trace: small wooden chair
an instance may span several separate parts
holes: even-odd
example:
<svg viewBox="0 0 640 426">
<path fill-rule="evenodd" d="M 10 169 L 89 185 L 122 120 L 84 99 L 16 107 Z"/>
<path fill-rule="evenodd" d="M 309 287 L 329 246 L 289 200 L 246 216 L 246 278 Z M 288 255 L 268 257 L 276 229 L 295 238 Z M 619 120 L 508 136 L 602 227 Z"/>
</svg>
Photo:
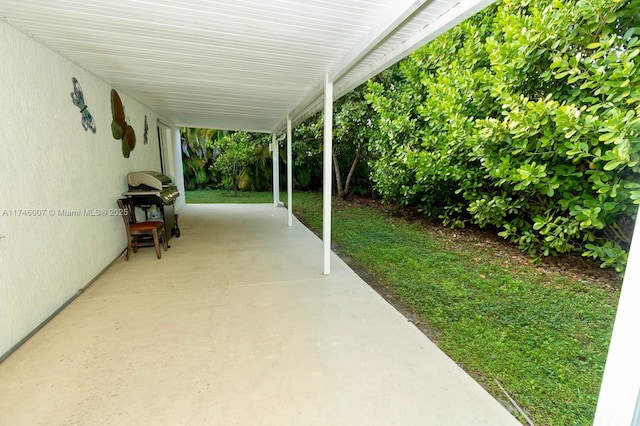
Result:
<svg viewBox="0 0 640 426">
<path fill-rule="evenodd" d="M 168 248 L 166 235 L 163 222 L 159 221 L 154 221 L 136 222 L 134 206 L 131 199 L 127 198 L 117 199 L 118 205 L 122 212 L 122 216 L 124 221 L 127 234 L 127 251 L 125 256 L 125 260 L 129 259 L 131 249 L 135 254 L 140 246 L 154 246 L 158 260 L 161 258 L 160 243 L 161 240 L 165 252 Z M 150 241 L 152 236 L 153 242 Z"/>
</svg>

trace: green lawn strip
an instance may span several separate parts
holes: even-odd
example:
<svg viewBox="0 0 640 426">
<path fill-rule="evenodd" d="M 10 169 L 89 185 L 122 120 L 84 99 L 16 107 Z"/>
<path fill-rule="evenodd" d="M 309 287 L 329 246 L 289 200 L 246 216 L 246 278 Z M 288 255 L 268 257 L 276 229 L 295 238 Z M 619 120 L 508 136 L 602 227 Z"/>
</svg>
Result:
<svg viewBox="0 0 640 426">
<path fill-rule="evenodd" d="M 218 190 L 197 190 L 195 191 L 186 191 L 186 203 L 196 204 L 213 203 L 223 203 L 227 204 L 240 203 L 273 203 L 273 196 L 272 192 L 238 192 Z"/>
<path fill-rule="evenodd" d="M 504 268 L 499 255 L 483 245 L 459 242 L 453 246 L 439 235 L 431 234 L 416 224 L 388 216 L 374 208 L 336 203 L 333 210 L 333 240 L 340 252 L 365 269 L 400 296 L 401 300 L 438 332 L 436 344 L 498 399 L 506 399 L 494 381 L 498 381 L 538 425 L 587 425 L 592 423 L 619 293 L 553 273 L 545 273 L 531 265 Z M 321 199 L 319 194 L 294 193 L 293 206 L 297 216 L 317 231 L 322 228 Z"/>
</svg>

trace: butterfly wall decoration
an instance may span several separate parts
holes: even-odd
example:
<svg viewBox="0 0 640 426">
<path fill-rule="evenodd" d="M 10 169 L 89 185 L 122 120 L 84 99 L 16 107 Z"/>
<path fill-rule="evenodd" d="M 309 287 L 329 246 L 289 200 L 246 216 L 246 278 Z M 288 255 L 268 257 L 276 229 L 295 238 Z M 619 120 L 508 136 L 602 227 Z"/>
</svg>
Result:
<svg viewBox="0 0 640 426">
<path fill-rule="evenodd" d="M 148 134 L 149 128 L 146 114 L 145 116 L 144 125 L 144 144 L 148 144 Z"/>
<path fill-rule="evenodd" d="M 82 115 L 81 121 L 83 127 L 86 131 L 90 129 L 93 133 L 96 133 L 96 128 L 93 117 L 90 112 L 85 102 L 84 95 L 81 87 L 77 79 L 74 77 L 72 78 L 73 88 L 73 92 L 71 92 L 71 97 L 74 104 L 79 108 Z"/>
<path fill-rule="evenodd" d="M 111 95 L 111 103 L 113 119 L 111 126 L 113 138 L 121 140 L 122 151 L 124 158 L 129 158 L 130 152 L 134 150 L 136 143 L 136 136 L 133 127 L 126 122 L 126 116 L 122 102 L 116 90 L 112 88 Z"/>
</svg>

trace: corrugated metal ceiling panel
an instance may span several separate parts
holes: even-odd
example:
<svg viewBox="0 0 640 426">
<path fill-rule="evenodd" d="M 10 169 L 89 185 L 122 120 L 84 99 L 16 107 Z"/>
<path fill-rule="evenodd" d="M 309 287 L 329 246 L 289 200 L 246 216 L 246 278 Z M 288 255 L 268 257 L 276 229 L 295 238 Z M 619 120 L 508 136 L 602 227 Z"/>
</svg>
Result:
<svg viewBox="0 0 640 426">
<path fill-rule="evenodd" d="M 366 80 L 371 72 L 402 51 L 402 47 L 461 3 L 457 0 L 110 0 L 78 1 L 74 0 L 0 0 L 0 18 L 16 28 L 155 110 L 160 115 L 180 126 L 187 126 L 268 131 L 279 129 L 288 114 L 302 117 L 318 109 L 322 96 L 321 85 L 326 73 L 337 75 L 336 90 L 339 96 Z M 494 0 L 467 0 L 478 8 Z"/>
</svg>

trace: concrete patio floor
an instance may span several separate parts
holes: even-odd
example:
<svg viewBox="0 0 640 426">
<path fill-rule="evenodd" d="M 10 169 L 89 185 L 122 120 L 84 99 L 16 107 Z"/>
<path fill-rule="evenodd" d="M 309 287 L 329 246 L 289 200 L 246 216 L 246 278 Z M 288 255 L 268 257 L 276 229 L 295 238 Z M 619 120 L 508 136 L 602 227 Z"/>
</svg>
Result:
<svg viewBox="0 0 640 426">
<path fill-rule="evenodd" d="M 520 424 L 496 401 L 334 254 L 331 276 L 322 276 L 322 242 L 295 219 L 293 228 L 286 227 L 286 210 L 268 205 L 186 205 L 180 212 L 181 237 L 170 240 L 171 248 L 157 261 L 153 248 L 142 248 L 127 261 L 119 258 L 86 291 L 0 365 L 0 425 L 330 425 L 516 425 Z"/>
</svg>

